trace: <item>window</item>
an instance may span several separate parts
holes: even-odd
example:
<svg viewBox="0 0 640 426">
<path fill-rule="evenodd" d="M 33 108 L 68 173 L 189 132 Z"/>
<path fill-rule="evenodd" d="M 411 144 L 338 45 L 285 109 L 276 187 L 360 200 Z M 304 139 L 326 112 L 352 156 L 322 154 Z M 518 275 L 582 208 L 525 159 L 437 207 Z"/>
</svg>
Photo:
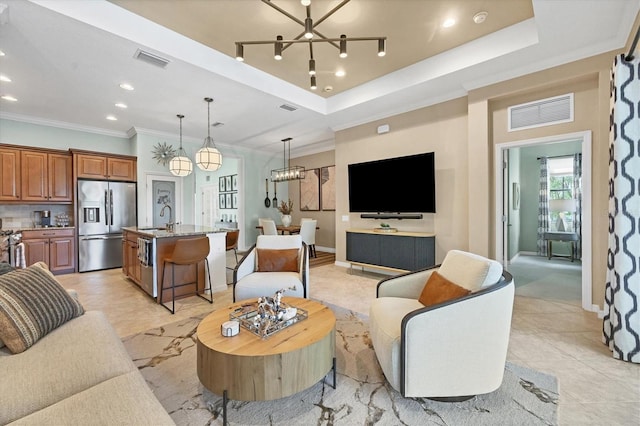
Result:
<svg viewBox="0 0 640 426">
<path fill-rule="evenodd" d="M 548 159 L 548 164 L 549 180 L 548 184 L 549 192 L 548 196 L 549 202 L 549 220 L 551 231 L 573 231 L 573 226 L 575 209 L 574 188 L 573 156 L 568 156 Z"/>
</svg>

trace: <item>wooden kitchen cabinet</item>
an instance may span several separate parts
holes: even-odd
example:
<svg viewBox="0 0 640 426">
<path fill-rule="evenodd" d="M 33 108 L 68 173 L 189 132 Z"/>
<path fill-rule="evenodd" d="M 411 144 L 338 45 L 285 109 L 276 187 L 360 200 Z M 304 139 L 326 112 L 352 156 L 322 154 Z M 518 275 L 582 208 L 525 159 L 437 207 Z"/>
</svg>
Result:
<svg viewBox="0 0 640 426">
<path fill-rule="evenodd" d="M 20 151 L 17 149 L 0 147 L 0 201 L 15 201 L 20 199 Z"/>
<path fill-rule="evenodd" d="M 73 198 L 72 173 L 72 156 L 65 154 L 51 153 L 36 151 L 29 151 L 23 150 L 21 153 L 21 200 L 30 201 L 71 202 Z"/>
<path fill-rule="evenodd" d="M 75 159 L 77 178 L 106 180 L 127 181 L 136 181 L 136 160 L 132 158 L 115 157 L 84 153 L 79 153 L 75 155 Z"/>
<path fill-rule="evenodd" d="M 128 232 L 124 232 L 123 237 L 123 273 L 129 278 L 139 285 L 141 284 L 141 265 L 138 256 L 137 234 Z"/>
<path fill-rule="evenodd" d="M 47 264 L 51 272 L 55 274 L 69 273 L 75 271 L 75 232 L 73 228 L 44 228 L 40 230 L 28 230 L 22 231 L 22 241 L 25 246 L 25 258 L 27 266 L 37 262 L 41 261 Z"/>
</svg>

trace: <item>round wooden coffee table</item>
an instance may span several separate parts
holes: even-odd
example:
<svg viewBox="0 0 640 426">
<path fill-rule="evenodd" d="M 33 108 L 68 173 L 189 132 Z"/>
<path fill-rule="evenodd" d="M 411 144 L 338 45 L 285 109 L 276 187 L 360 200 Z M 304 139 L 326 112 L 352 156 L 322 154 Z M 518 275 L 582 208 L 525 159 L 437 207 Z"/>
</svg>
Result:
<svg viewBox="0 0 640 426">
<path fill-rule="evenodd" d="M 229 314 L 249 301 L 241 301 L 214 312 L 204 318 L 197 328 L 197 374 L 202 384 L 213 393 L 224 396 L 226 406 L 226 398 L 244 401 L 269 400 L 285 397 L 306 389 L 319 381 L 333 368 L 335 385 L 335 316 L 328 307 L 312 300 L 284 296 L 283 303 L 306 310 L 308 314 L 308 318 L 292 325 L 264 339 L 241 327 L 238 335 L 231 337 L 221 336 L 221 324 L 229 319 Z"/>
</svg>

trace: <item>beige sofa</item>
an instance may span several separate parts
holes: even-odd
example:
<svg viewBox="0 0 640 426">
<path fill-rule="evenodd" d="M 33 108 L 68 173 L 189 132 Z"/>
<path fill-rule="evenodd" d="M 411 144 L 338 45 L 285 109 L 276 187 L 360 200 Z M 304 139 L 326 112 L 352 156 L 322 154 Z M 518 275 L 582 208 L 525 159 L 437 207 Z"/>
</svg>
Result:
<svg viewBox="0 0 640 426">
<path fill-rule="evenodd" d="M 47 334 L 34 345 L 22 353 L 11 354 L 6 347 L 0 350 L 0 424 L 75 425 L 171 425 L 175 424 L 154 395 L 130 358 L 117 334 L 103 314 L 97 311 L 88 311 Z"/>
</svg>

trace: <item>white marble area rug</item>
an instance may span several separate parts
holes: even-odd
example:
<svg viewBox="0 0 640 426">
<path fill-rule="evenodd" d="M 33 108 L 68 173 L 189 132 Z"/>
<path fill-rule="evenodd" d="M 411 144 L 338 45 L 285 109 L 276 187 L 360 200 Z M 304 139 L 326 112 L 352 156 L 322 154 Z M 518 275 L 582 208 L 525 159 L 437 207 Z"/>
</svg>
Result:
<svg viewBox="0 0 640 426">
<path fill-rule="evenodd" d="M 229 401 L 227 410 L 228 420 L 231 425 L 501 425 L 557 425 L 558 387 L 556 378 L 530 369 L 507 363 L 503 383 L 500 389 L 490 394 L 481 395 L 460 403 L 442 403 L 420 398 L 404 398 L 388 385 L 380 368 L 370 342 L 368 332 L 368 317 L 330 305 L 337 317 L 336 350 L 338 387 L 334 390 L 331 386 L 331 372 L 326 380 L 292 396 L 272 401 L 260 402 Z M 222 425 L 222 397 L 211 393 L 200 384 L 196 371 L 196 328 L 201 318 L 191 318 L 122 339 L 126 348 L 160 402 L 178 425 Z"/>
</svg>

